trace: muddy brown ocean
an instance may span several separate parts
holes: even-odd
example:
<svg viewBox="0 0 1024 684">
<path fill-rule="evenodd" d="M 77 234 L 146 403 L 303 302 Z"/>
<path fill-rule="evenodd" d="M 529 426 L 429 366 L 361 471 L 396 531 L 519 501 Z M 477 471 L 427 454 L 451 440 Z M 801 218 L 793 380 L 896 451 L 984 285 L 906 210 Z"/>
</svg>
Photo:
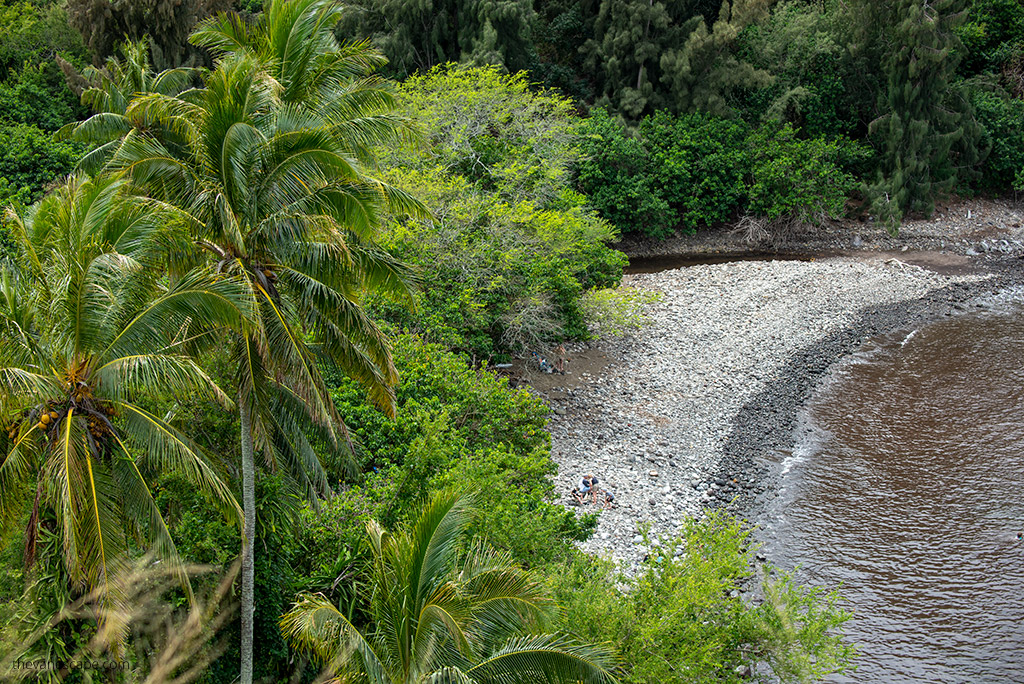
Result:
<svg viewBox="0 0 1024 684">
<path fill-rule="evenodd" d="M 832 588 L 838 585 L 857 613 L 846 631 L 860 649 L 859 670 L 834 682 L 1024 682 L 1024 541 L 1016 537 L 1024 532 L 1024 303 L 1005 301 L 876 340 L 841 365 L 816 393 L 801 419 L 807 435 L 791 453 L 779 454 L 782 490 L 763 520 L 767 556 L 778 566 L 798 569 L 799 578 Z"/>
</svg>

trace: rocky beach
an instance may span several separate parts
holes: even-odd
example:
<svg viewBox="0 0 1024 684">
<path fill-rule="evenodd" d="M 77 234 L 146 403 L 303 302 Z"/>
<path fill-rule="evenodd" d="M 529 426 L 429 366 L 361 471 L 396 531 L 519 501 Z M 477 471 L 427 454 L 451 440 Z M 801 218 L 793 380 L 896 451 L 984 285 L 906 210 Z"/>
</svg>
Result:
<svg viewBox="0 0 1024 684">
<path fill-rule="evenodd" d="M 659 292 L 661 297 L 648 308 L 644 329 L 627 338 L 571 350 L 569 373 L 535 384 L 553 407 L 551 426 L 554 457 L 559 466 L 557 488 L 564 505 L 573 506 L 569 492 L 583 474 L 594 474 L 616 497 L 616 506 L 606 510 L 587 502 L 579 512 L 601 511 L 596 533 L 582 548 L 633 567 L 648 552 L 640 530 L 648 526 L 654 535 L 674 532 L 685 517 L 726 505 L 756 523 L 759 505 L 773 493 L 773 466 L 794 442 L 798 410 L 834 362 L 872 336 L 914 328 L 919 323 L 982 305 L 979 298 L 1022 281 L 1021 223 L 1013 211 L 982 226 L 983 237 L 962 228 L 972 221 L 907 225 L 900 245 L 891 238 L 835 227 L 815 245 L 817 257 L 727 261 L 627 275 L 622 286 Z"/>
</svg>

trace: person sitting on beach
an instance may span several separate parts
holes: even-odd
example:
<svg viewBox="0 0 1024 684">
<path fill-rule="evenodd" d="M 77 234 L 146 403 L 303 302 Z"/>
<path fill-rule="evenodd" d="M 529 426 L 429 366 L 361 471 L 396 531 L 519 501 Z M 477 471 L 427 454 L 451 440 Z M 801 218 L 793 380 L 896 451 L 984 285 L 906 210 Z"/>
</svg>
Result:
<svg viewBox="0 0 1024 684">
<path fill-rule="evenodd" d="M 573 487 L 571 494 L 572 499 L 576 502 L 577 505 L 582 505 L 584 502 L 585 494 L 580 491 L 578 487 Z"/>
</svg>

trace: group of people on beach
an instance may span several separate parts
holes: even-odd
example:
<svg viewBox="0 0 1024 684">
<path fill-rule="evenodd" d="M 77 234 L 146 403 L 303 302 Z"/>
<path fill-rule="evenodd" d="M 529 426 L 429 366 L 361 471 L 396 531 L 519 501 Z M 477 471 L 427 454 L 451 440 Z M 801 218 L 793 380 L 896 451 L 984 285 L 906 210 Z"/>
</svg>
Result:
<svg viewBox="0 0 1024 684">
<path fill-rule="evenodd" d="M 611 491 L 598 487 L 599 479 L 592 475 L 588 474 L 582 477 L 578 486 L 573 488 L 571 495 L 578 505 L 583 505 L 589 496 L 595 506 L 598 502 L 598 496 L 603 495 L 604 508 L 611 508 L 615 500 L 615 496 Z"/>
<path fill-rule="evenodd" d="M 564 375 L 566 370 L 566 364 L 569 360 L 566 354 L 564 343 L 560 343 L 553 349 L 554 362 L 549 361 L 547 357 L 543 356 L 536 352 L 531 353 L 540 370 L 546 373 L 555 373 Z"/>
</svg>

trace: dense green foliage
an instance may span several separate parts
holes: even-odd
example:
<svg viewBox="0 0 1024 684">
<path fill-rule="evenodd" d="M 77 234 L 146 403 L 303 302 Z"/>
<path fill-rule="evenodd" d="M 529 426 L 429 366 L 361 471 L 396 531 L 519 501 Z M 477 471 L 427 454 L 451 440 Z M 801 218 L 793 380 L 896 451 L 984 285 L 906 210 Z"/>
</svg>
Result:
<svg viewBox="0 0 1024 684">
<path fill-rule="evenodd" d="M 475 2 L 463 0 L 424 3 L 411 0 L 355 0 L 343 28 L 345 35 L 355 38 L 371 38 L 388 59 L 390 73 L 401 78 L 449 62 L 463 62 L 476 65 L 500 65 L 514 71 L 528 68 L 533 61 L 531 31 L 535 18 L 533 2 L 529 0 L 507 0 L 503 2 Z"/>
<path fill-rule="evenodd" d="M 867 155 L 862 148 L 845 138 L 801 138 L 791 124 L 780 125 L 770 122 L 754 129 L 741 122 L 700 115 L 672 116 L 663 112 L 643 120 L 634 134 L 599 109 L 587 121 L 581 136 L 583 159 L 579 162 L 577 180 L 581 189 L 600 212 L 619 227 L 659 238 L 678 230 L 692 232 L 704 226 L 725 222 L 743 212 L 773 222 L 819 223 L 822 218 L 841 216 L 849 192 L 856 186 L 855 177 L 848 171 Z"/>
<path fill-rule="evenodd" d="M 499 190 L 511 204 L 526 198 L 545 211 L 564 189 L 563 174 L 574 173 L 575 149 L 610 165 L 581 166 L 579 183 L 614 229 L 659 237 L 745 217 L 778 223 L 738 186 L 755 184 L 747 162 L 741 175 L 712 160 L 707 187 L 696 187 L 685 178 L 702 176 L 691 155 L 723 154 L 721 135 L 742 120 L 751 132 L 770 122 L 791 123 L 796 140 L 819 140 L 808 149 L 852 139 L 866 146 L 870 154 L 855 152 L 837 167 L 858 182 L 839 184 L 848 199 L 864 195 L 873 212 L 895 227 L 903 214 L 928 214 L 936 197 L 953 192 L 1009 191 L 1021 168 L 1013 152 L 1018 100 L 1024 92 L 1024 10 L 1016 0 L 858 1 L 746 0 L 610 0 L 419 4 L 405 0 L 357 3 L 341 14 L 340 37 L 373 42 L 387 57 L 386 73 L 408 79 L 400 96 L 412 115 L 422 114 L 432 152 L 410 165 L 399 150 L 384 166 L 460 175 L 480 190 Z M 23 123 L 50 132 L 83 114 L 53 58 L 60 54 L 66 74 L 114 53 L 122 37 L 149 40 L 157 67 L 210 60 L 185 44 L 195 21 L 231 4 L 205 1 L 119 5 L 102 0 L 77 0 L 68 5 L 8 1 L 0 15 L 0 128 Z M 0 160 L 0 196 L 24 202 L 38 198 L 46 186 L 71 169 L 66 154 L 32 131 L 27 134 L 35 156 L 16 150 Z M 652 169 L 632 169 L 649 149 L 630 138 L 662 116 L 710 116 L 703 127 L 677 127 L 674 141 L 661 132 L 657 150 L 675 169 L 663 180 Z M 502 324 L 490 322 L 489 343 L 481 342 L 480 331 L 464 331 L 475 340 L 455 345 L 486 355 L 550 336 L 577 336 L 578 327 L 567 319 L 501 342 Z M 623 140 L 607 134 L 608 122 L 590 121 L 581 128 L 572 113 L 597 105 L 626 124 Z M 832 196 L 819 203 L 803 181 L 794 203 L 816 215 L 844 209 Z M 530 91 L 533 81 L 557 87 L 574 101 Z M 492 65 L 496 71 L 462 72 L 444 64 Z M 608 148 L 593 156 L 593 133 L 604 135 Z M 84 42 L 69 25 L 68 12 L 85 34 Z M 678 189 L 695 190 L 697 198 L 680 200 Z M 233 3 L 245 12 L 258 11 L 258 4 Z M 709 202 L 705 194 L 719 189 L 722 199 Z M 793 156 L 774 165 L 790 168 Z M 403 178 L 403 188 L 423 182 Z M 46 163 L 28 169 L 33 157 Z"/>
<path fill-rule="evenodd" d="M 523 76 L 504 76 L 492 68 L 441 67 L 403 83 L 398 95 L 405 111 L 422 127 L 428 143 L 417 153 L 393 153 L 384 159 L 391 183 L 422 199 L 433 211 L 432 221 L 400 219 L 391 223 L 384 244 L 400 259 L 417 267 L 419 279 L 432 285 L 419 291 L 412 311 L 382 302 L 379 311 L 402 327 L 481 359 L 550 346 L 565 338 L 584 339 L 588 333 L 578 299 L 585 290 L 617 283 L 625 262 L 621 254 L 606 245 L 616 237 L 614 229 L 587 206 L 586 199 L 567 189 L 572 164 L 577 155 L 571 102 L 551 92 L 531 92 Z"/>
<path fill-rule="evenodd" d="M 474 531 L 512 553 L 518 560 L 532 564 L 564 557 L 568 548 L 565 542 L 586 537 L 593 519 L 578 521 L 572 513 L 550 503 L 553 493 L 550 479 L 555 470 L 545 429 L 547 409 L 525 390 L 509 391 L 506 382 L 487 371 L 476 371 L 466 366 L 465 360 L 412 336 L 399 336 L 395 342 L 395 358 L 401 381 L 397 391 L 398 412 L 393 420 L 373 411 L 351 380 L 343 382 L 333 392 L 338 406 L 362 446 L 368 478 L 365 486 L 341 494 L 326 506 L 347 508 L 343 500 L 378 501 L 394 508 L 388 513 L 366 509 L 383 523 L 394 524 L 428 492 L 470 481 L 485 492 L 498 492 L 502 495 L 482 497 L 478 504 L 480 515 Z"/>
<path fill-rule="evenodd" d="M 589 641 L 612 640 L 619 645 L 625 663 L 622 682 L 649 684 L 672 681 L 699 682 L 743 682 L 768 670 L 781 682 L 811 682 L 830 672 L 842 671 L 853 657 L 853 649 L 829 631 L 846 621 L 851 615 L 839 607 L 837 595 L 796 586 L 790 577 L 761 566 L 758 578 L 750 563 L 753 553 L 748 530 L 738 521 L 716 512 L 702 521 L 686 520 L 678 538 L 652 540 L 650 554 L 624 596 L 609 581 L 612 569 L 598 561 L 576 564 L 556 576 L 556 596 L 565 608 L 564 623 Z M 764 599 L 754 605 L 742 597 L 742 591 L 759 591 Z"/>
<path fill-rule="evenodd" d="M 821 138 L 802 139 L 789 123 L 782 126 L 765 125 L 747 137 L 746 143 L 751 152 L 750 184 L 747 189 L 747 213 L 766 218 L 771 222 L 790 220 L 803 224 L 816 224 L 826 217 L 837 218 L 843 214 L 846 197 L 856 186 L 855 177 L 847 171 L 867 154 L 863 148 L 848 140 Z"/>
<path fill-rule="evenodd" d="M 988 90 L 980 90 L 972 93 L 971 100 L 978 121 L 985 132 L 980 143 L 989 153 L 974 182 L 984 190 L 997 191 L 1012 187 L 1016 176 L 1024 170 L 1024 100 L 1006 97 L 1004 93 Z"/>
<path fill-rule="evenodd" d="M 423 681 L 498 684 L 506 682 L 614 683 L 615 654 L 610 645 L 588 646 L 567 635 L 546 632 L 553 606 L 542 579 L 518 566 L 509 555 L 478 543 L 467 547 L 463 539 L 472 521 L 471 495 L 441 491 L 429 498 L 410 525 L 388 532 L 375 520 L 367 522 L 365 535 L 373 556 L 363 599 L 369 606 L 369 625 L 362 631 L 325 596 L 304 596 L 280 621 L 287 636 L 339 679 L 354 678 L 394 684 Z"/>
<path fill-rule="evenodd" d="M 5 125 L 0 122 L 0 202 L 6 203 L 11 202 L 27 205 L 41 198 L 47 189 L 51 189 L 72 170 L 81 154 L 81 146 L 55 140 L 52 135 L 30 124 Z"/>
<path fill-rule="evenodd" d="M 906 212 L 932 213 L 935 197 L 952 189 L 956 179 L 954 144 L 968 136 L 967 150 L 976 154 L 977 126 L 971 125 L 963 100 L 951 86 L 958 62 L 958 40 L 951 28 L 965 16 L 957 11 L 962 3 L 952 0 L 923 4 L 915 0 L 904 0 L 898 3 L 871 4 L 874 20 L 892 27 L 891 36 L 900 46 L 885 55 L 881 62 L 888 81 L 882 95 L 883 114 L 871 124 L 870 133 L 879 141 L 880 163 L 876 181 L 869 190 L 875 213 L 895 225 Z"/>
<path fill-rule="evenodd" d="M 646 294 L 616 289 L 626 259 L 609 246 L 624 232 L 656 238 L 739 221 L 756 236 L 843 215 L 848 199 L 863 199 L 894 227 L 904 215 L 927 214 L 936 198 L 952 192 L 1001 192 L 1024 185 L 1024 14 L 1017 0 L 583 0 L 418 3 L 405 0 L 354 3 L 219 1 L 0 0 L 0 204 L 15 206 L 4 221 L 1 305 L 4 323 L 0 501 L 2 505 L 0 642 L 33 641 L 25 653 L 70 657 L 97 642 L 123 644 L 136 680 L 160 671 L 152 654 L 175 653 L 170 640 L 151 640 L 132 608 L 155 610 L 184 635 L 201 682 L 234 682 L 246 637 L 229 605 L 203 612 L 192 598 L 230 596 L 231 567 L 247 547 L 253 587 L 256 679 L 306 682 L 341 636 L 367 646 L 347 666 L 366 670 L 387 659 L 390 679 L 438 669 L 452 681 L 510 645 L 473 605 L 484 565 L 518 582 L 560 637 L 535 637 L 534 647 L 616 643 L 622 682 L 738 682 L 748 673 L 804 682 L 845 667 L 851 654 L 836 632 L 847 618 L 834 595 L 798 587 L 785 575 L 757 576 L 743 523 L 718 516 L 686 523 L 678 538 L 659 539 L 634 579 L 576 550 L 597 523 L 557 504 L 545 405 L 488 368 L 532 351 L 637 327 Z M 430 582 L 458 596 L 456 620 L 424 622 L 426 650 L 397 628 L 444 604 L 411 583 L 408 569 L 430 554 L 419 531 L 443 521 L 442 500 L 459 509 Z M 155 550 L 175 577 L 144 601 L 123 581 L 132 562 Z M 235 520 L 236 499 L 245 502 L 252 543 L 244 546 Z M 214 566 L 216 573 L 185 583 L 180 561 Z M 165 304 L 171 313 L 137 337 L 129 331 Z M 474 513 L 462 509 L 452 491 L 474 493 Z M 395 658 L 384 657 L 385 633 L 403 645 Z M 521 680 L 547 667 L 523 660 Z M 59 381 L 32 369 L 44 358 Z M 150 430 L 123 411 L 145 412 Z M 194 331 L 201 321 L 232 329 Z M 126 607 L 118 621 L 102 608 Z"/>
<path fill-rule="evenodd" d="M 70 26 L 63 6 L 54 3 L 0 2 L 0 206 L 12 202 L 28 204 L 41 198 L 45 190 L 54 187 L 60 178 L 70 173 L 82 151 L 79 147 L 54 141 L 52 132 L 83 115 L 86 110 L 78 103 L 78 97 L 66 86 L 64 76 L 55 59 L 58 54 L 78 64 L 87 55 L 78 34 Z"/>
<path fill-rule="evenodd" d="M 812 3 L 784 0 L 776 5 L 764 21 L 747 27 L 739 38 L 739 52 L 748 61 L 774 76 L 769 86 L 748 91 L 740 100 L 739 106 L 748 120 L 761 119 L 782 120 L 793 124 L 810 137 L 858 134 L 873 116 L 874 100 L 864 95 L 877 87 L 874 75 L 862 68 L 864 57 L 862 52 L 848 50 L 850 25 L 848 16 L 833 3 Z"/>
<path fill-rule="evenodd" d="M 998 75 L 1004 86 L 1019 97 L 1024 92 L 1024 6 L 1015 0 L 973 0 L 969 5 L 969 10 L 965 21 L 955 29 L 963 45 L 962 56 L 959 68 L 961 74 L 967 76 L 990 74 Z"/>
</svg>

